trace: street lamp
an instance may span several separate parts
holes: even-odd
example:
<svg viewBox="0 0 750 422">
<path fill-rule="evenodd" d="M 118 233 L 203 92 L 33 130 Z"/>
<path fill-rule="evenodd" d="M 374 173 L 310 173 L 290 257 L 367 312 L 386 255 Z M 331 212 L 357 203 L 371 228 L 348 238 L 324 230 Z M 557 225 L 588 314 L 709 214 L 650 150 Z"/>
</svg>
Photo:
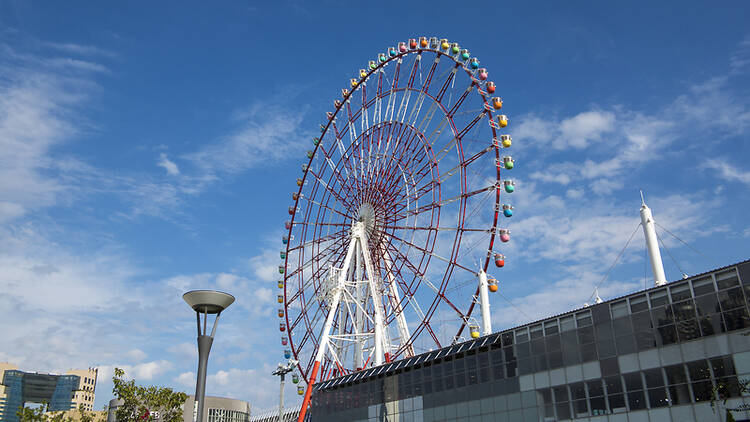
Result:
<svg viewBox="0 0 750 422">
<path fill-rule="evenodd" d="M 283 414 L 284 392 L 284 387 L 285 375 L 290 372 L 292 372 L 298 363 L 298 361 L 290 358 L 286 365 L 279 363 L 276 370 L 271 374 L 280 376 L 280 392 L 279 413 L 278 422 L 282 422 Z"/>
<path fill-rule="evenodd" d="M 233 303 L 235 299 L 232 295 L 222 292 L 210 290 L 195 290 L 184 293 L 183 298 L 187 303 L 196 313 L 198 335 L 197 339 L 199 355 L 198 370 L 194 403 L 193 416 L 193 422 L 203 422 L 203 413 L 204 407 L 207 364 L 209 355 L 219 318 L 221 312 Z M 216 316 L 210 336 L 206 335 L 207 331 L 207 314 L 216 314 Z M 203 314 L 203 329 L 201 332 L 201 314 Z"/>
</svg>

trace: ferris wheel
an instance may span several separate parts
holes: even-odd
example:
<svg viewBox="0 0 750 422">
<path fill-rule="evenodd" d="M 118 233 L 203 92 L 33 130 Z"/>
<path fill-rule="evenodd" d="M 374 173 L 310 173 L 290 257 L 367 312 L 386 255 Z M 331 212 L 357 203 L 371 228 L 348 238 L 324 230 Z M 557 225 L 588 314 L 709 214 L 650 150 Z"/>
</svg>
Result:
<svg viewBox="0 0 750 422">
<path fill-rule="evenodd" d="M 309 387 L 304 401 L 309 401 L 310 387 L 315 382 L 455 343 L 465 334 L 478 338 L 480 325 L 474 308 L 480 307 L 483 333 L 491 332 L 487 291 L 497 291 L 497 282 L 486 274 L 491 264 L 504 266 L 500 244 L 511 239 L 507 223 L 514 210 L 504 195 L 514 192 L 514 183 L 504 175 L 515 166 L 512 157 L 500 153 L 511 146 L 511 136 L 502 133 L 509 119 L 500 113 L 503 104 L 486 69 L 460 44 L 443 39 L 423 37 L 402 42 L 379 54 L 353 77 L 321 121 L 320 134 L 312 139 L 294 190 L 283 242 L 278 315 L 285 353 L 299 361 L 299 371 Z"/>
</svg>

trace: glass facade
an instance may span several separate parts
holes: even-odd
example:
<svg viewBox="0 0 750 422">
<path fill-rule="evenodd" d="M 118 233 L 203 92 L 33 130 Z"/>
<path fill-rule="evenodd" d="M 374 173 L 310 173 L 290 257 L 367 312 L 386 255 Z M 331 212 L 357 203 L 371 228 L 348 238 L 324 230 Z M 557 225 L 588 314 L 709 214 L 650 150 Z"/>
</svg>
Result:
<svg viewBox="0 0 750 422">
<path fill-rule="evenodd" d="M 750 378 L 750 346 L 748 305 L 750 297 L 750 262 L 746 262 L 658 287 L 502 332 L 324 382 L 315 386 L 310 414 L 313 421 L 395 421 L 402 422 L 445 421 L 534 421 L 589 420 L 593 421 L 720 420 L 708 403 L 714 388 L 719 386 L 730 407 L 744 404 L 746 399 L 740 395 L 739 380 Z M 741 420 L 745 414 L 735 414 Z"/>
<path fill-rule="evenodd" d="M 15 370 L 6 370 L 1 381 L 5 388 L 5 399 L 0 401 L 0 422 L 18 422 L 17 412 L 28 402 L 39 403 L 47 403 L 50 411 L 66 411 L 74 408 L 73 402 L 74 392 L 78 387 L 81 377 L 74 375 L 54 375 L 31 373 Z"/>
</svg>

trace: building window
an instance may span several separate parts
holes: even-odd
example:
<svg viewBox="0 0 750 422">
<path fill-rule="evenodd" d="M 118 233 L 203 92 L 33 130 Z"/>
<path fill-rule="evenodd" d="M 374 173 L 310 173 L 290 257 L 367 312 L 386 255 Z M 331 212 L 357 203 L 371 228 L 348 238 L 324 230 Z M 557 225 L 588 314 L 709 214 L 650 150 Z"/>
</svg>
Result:
<svg viewBox="0 0 750 422">
<path fill-rule="evenodd" d="M 580 313 L 576 314 L 576 319 L 578 328 L 579 327 L 584 327 L 591 326 L 592 324 L 592 320 L 591 315 L 589 311 L 585 311 Z"/>
<path fill-rule="evenodd" d="M 692 297 L 690 289 L 690 285 L 687 283 L 684 283 L 670 287 L 670 291 L 672 298 L 672 302 L 677 302 L 688 299 Z"/>
<path fill-rule="evenodd" d="M 558 420 L 567 420 L 571 418 L 571 414 L 568 395 L 567 386 L 554 387 L 553 390 L 555 403 L 555 407 L 557 415 Z"/>
<path fill-rule="evenodd" d="M 607 414 L 606 404 L 604 396 L 604 390 L 602 380 L 587 381 L 586 384 L 590 401 L 591 414 L 594 416 L 604 415 Z"/>
<path fill-rule="evenodd" d="M 709 277 L 693 281 L 693 290 L 696 296 L 702 295 L 715 292 L 715 288 L 713 282 L 713 280 Z"/>
<path fill-rule="evenodd" d="M 615 302 L 610 305 L 612 318 L 614 319 L 625 316 L 629 314 L 626 300 L 620 300 L 622 301 Z"/>
<path fill-rule="evenodd" d="M 731 270 L 716 274 L 716 279 L 717 285 L 720 290 L 739 285 L 739 280 L 736 272 L 733 268 Z"/>
<path fill-rule="evenodd" d="M 627 393 L 628 405 L 630 410 L 637 410 L 646 408 L 646 404 L 643 389 L 642 381 L 640 373 L 631 373 L 623 375 L 623 377 Z"/>
<path fill-rule="evenodd" d="M 544 323 L 544 327 L 545 335 L 549 336 L 550 335 L 556 334 L 560 331 L 559 329 L 557 320 L 550 320 L 552 321 L 547 321 Z"/>
<path fill-rule="evenodd" d="M 617 375 L 612 377 L 608 377 L 604 379 L 607 398 L 610 412 L 614 413 L 618 413 L 626 411 L 626 407 L 624 398 L 621 378 Z"/>
<path fill-rule="evenodd" d="M 644 371 L 644 376 L 648 394 L 649 403 L 651 408 L 663 407 L 669 404 L 665 387 L 665 384 L 661 368 L 652 369 Z"/>
<path fill-rule="evenodd" d="M 643 295 L 635 296 L 630 298 L 631 313 L 635 313 L 646 310 L 648 309 L 648 305 L 645 294 Z"/>
<path fill-rule="evenodd" d="M 530 334 L 530 338 L 533 339 L 541 338 L 543 335 L 542 325 L 540 324 L 536 324 L 538 325 L 531 326 L 529 330 Z"/>
<path fill-rule="evenodd" d="M 574 330 L 576 328 L 575 323 L 574 317 L 572 316 L 568 316 L 560 318 L 560 323 L 561 331 L 565 332 Z"/>
<path fill-rule="evenodd" d="M 652 309 L 654 307 L 667 305 L 669 302 L 669 300 L 666 289 L 656 291 L 652 292 L 649 295 Z"/>
<path fill-rule="evenodd" d="M 529 341 L 529 337 L 526 328 L 518 330 L 515 331 L 516 343 Z"/>
</svg>

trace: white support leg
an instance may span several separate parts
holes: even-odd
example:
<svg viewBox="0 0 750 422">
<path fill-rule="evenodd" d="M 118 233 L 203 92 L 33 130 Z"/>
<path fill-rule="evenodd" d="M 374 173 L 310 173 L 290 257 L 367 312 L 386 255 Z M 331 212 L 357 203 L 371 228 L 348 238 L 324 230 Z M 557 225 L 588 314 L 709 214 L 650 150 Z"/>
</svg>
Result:
<svg viewBox="0 0 750 422">
<path fill-rule="evenodd" d="M 333 295 L 328 315 L 322 331 L 321 338 L 316 355 L 315 362 L 319 365 L 323 358 L 328 343 L 334 317 L 338 308 L 343 289 L 345 289 L 346 275 L 355 251 L 356 240 L 352 239 L 347 252 L 342 270 L 339 275 L 336 285 L 333 289 Z"/>
<path fill-rule="evenodd" d="M 362 279 L 360 257 L 360 253 L 356 253 L 355 258 L 355 299 L 357 303 L 355 307 L 355 320 L 353 320 L 355 336 L 355 345 L 354 368 L 356 369 L 363 368 L 363 342 L 366 340 L 358 335 L 364 331 L 364 316 L 362 310 L 364 306 L 362 298 L 362 287 L 361 285 Z"/>
<path fill-rule="evenodd" d="M 482 322 L 483 335 L 487 335 L 492 334 L 491 319 L 487 276 L 483 269 L 478 274 L 479 281 L 480 299 Z"/>
<path fill-rule="evenodd" d="M 372 263 L 367 244 L 367 235 L 362 224 L 358 223 L 355 227 L 355 237 L 359 240 L 366 270 L 371 297 L 373 302 L 374 314 L 374 329 L 375 333 L 374 356 L 374 364 L 378 366 L 383 364 L 384 350 L 390 350 L 389 345 L 385 344 L 383 309 L 381 299 L 381 294 L 376 287 L 377 277 L 373 270 Z"/>
<path fill-rule="evenodd" d="M 388 286 L 389 290 L 389 297 L 394 314 L 396 319 L 400 337 L 401 346 L 403 346 L 409 339 L 411 337 L 401 303 L 400 296 L 398 290 L 397 282 L 392 270 L 392 262 L 389 254 L 381 245 L 381 254 L 384 259 L 385 267 L 389 280 Z M 414 350 L 412 345 L 410 345 L 406 348 L 405 353 L 406 357 L 414 356 Z"/>
</svg>

